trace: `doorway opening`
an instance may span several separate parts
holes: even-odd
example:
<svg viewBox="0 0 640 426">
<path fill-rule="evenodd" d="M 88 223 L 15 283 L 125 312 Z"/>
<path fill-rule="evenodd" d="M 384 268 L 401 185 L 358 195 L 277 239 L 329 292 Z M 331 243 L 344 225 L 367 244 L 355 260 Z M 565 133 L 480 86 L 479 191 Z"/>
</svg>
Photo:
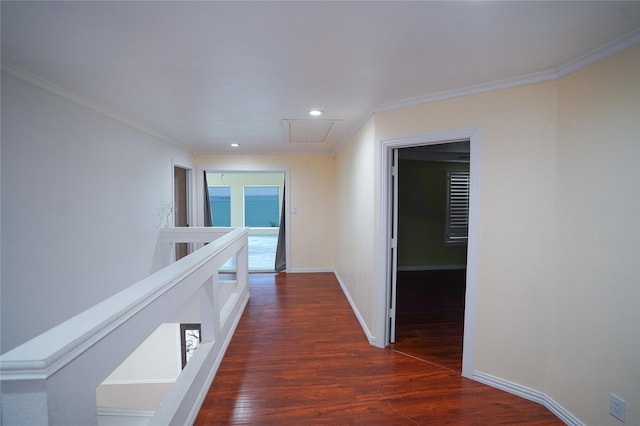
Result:
<svg viewBox="0 0 640 426">
<path fill-rule="evenodd" d="M 460 373 L 462 369 L 462 360 L 467 254 L 469 167 L 469 140 L 404 148 L 398 149 L 396 169 L 397 189 L 397 202 L 394 209 L 397 223 L 396 262 L 396 309 L 394 349 Z"/>
<path fill-rule="evenodd" d="M 190 226 L 190 195 L 191 169 L 183 168 L 184 167 L 174 166 L 174 178 L 173 182 L 174 192 L 174 198 L 173 202 L 174 210 L 174 226 L 179 227 L 186 227 Z M 179 260 L 187 255 L 191 252 L 191 248 L 188 243 L 175 243 L 175 260 Z"/>
<path fill-rule="evenodd" d="M 286 227 L 286 219 L 283 214 L 285 199 L 285 172 L 249 171 L 219 171 L 213 170 L 205 172 L 213 226 L 236 227 L 249 227 L 248 245 L 249 243 L 249 272 L 275 272 L 278 248 L 281 233 Z M 230 271 L 235 270 L 235 257 L 221 267 L 221 271 Z"/>
<path fill-rule="evenodd" d="M 472 128 L 417 135 L 381 141 L 382 145 L 381 227 L 380 258 L 379 305 L 377 319 L 379 346 L 396 345 L 396 338 L 414 341 L 423 352 L 414 355 L 459 372 L 466 377 L 473 377 L 478 261 L 480 162 L 480 130 Z M 444 206 L 451 204 L 447 192 L 449 172 L 467 168 L 467 214 L 464 239 L 455 217 Z M 439 186 L 439 195 L 427 195 L 424 190 L 429 186 Z M 427 160 L 438 165 L 433 169 L 425 170 Z M 405 328 L 412 320 L 416 320 L 416 329 Z M 425 358 L 439 353 L 450 358 Z M 439 211 L 437 221 L 434 213 L 435 209 Z M 441 175 L 438 179 L 433 178 L 433 173 Z"/>
</svg>

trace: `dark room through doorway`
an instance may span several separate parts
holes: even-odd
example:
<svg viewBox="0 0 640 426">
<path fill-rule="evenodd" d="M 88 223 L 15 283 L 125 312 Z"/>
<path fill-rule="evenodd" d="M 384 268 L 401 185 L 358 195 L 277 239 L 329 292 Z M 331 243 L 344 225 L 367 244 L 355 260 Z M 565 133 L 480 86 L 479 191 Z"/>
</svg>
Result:
<svg viewBox="0 0 640 426">
<path fill-rule="evenodd" d="M 468 140 L 397 149 L 397 241 L 395 333 L 394 350 L 422 359 L 460 373 L 462 368 L 463 339 L 466 283 L 470 145 Z"/>
</svg>

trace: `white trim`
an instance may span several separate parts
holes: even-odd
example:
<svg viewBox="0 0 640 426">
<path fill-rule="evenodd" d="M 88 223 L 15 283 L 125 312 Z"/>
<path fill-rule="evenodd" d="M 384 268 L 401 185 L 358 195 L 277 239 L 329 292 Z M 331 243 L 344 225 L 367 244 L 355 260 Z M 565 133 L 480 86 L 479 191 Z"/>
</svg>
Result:
<svg viewBox="0 0 640 426">
<path fill-rule="evenodd" d="M 152 418 L 155 413 L 154 411 L 140 410 L 128 409 L 109 407 L 102 407 L 98 406 L 97 409 L 97 416 L 112 416 L 137 417 Z"/>
<path fill-rule="evenodd" d="M 337 271 L 333 270 L 334 274 L 341 288 L 360 324 L 368 340 L 371 345 L 376 346 L 376 337 L 371 333 L 358 309 L 347 288 L 342 280 L 339 275 Z"/>
<path fill-rule="evenodd" d="M 568 425 L 575 426 L 586 426 L 583 422 L 545 393 L 504 379 L 474 370 L 472 378 L 477 381 L 484 384 L 537 403 L 547 408 L 557 417 Z"/>
<path fill-rule="evenodd" d="M 3 61 L 1 65 L 2 71 L 20 80 L 86 108 L 118 121 L 181 149 L 193 154 L 192 150 L 183 143 L 169 137 L 157 130 L 122 114 L 113 111 L 72 91 L 51 82 L 39 76 L 7 62 Z"/>
<path fill-rule="evenodd" d="M 636 29 L 630 33 L 575 58 L 558 67 L 511 78 L 484 83 L 463 88 L 449 90 L 377 105 L 353 125 L 336 144 L 331 152 L 323 151 L 314 152 L 304 151 L 272 151 L 252 152 L 251 155 L 314 155 L 335 156 L 372 115 L 378 112 L 489 92 L 558 79 L 640 43 L 640 29 Z M 209 151 L 196 151 L 182 143 L 167 136 L 155 129 L 109 109 L 36 75 L 7 62 L 3 61 L 1 65 L 2 71 L 25 82 L 55 94 L 80 105 L 117 120 L 189 152 L 193 155 L 247 155 L 247 152 Z"/>
<path fill-rule="evenodd" d="M 386 347 L 391 341 L 389 318 L 389 309 L 393 299 L 393 293 L 391 287 L 393 283 L 391 276 L 393 268 L 390 252 L 392 247 L 393 205 L 392 193 L 393 173 L 391 164 L 396 146 L 392 142 L 388 147 L 383 140 L 381 144 L 380 162 L 378 166 L 380 171 L 380 186 L 379 207 L 380 211 L 379 218 L 379 240 L 378 267 L 375 308 L 376 340 L 380 348 Z"/>
<path fill-rule="evenodd" d="M 422 96 L 408 98 L 395 102 L 386 103 L 377 105 L 368 116 L 385 111 L 455 98 L 512 88 L 525 85 L 539 83 L 558 79 L 588 66 L 640 43 L 640 28 L 628 34 L 602 46 L 596 48 L 555 68 L 527 74 L 511 78 L 489 82 L 471 86 L 438 92 Z"/>
<path fill-rule="evenodd" d="M 334 155 L 340 151 L 355 135 L 367 122 L 374 114 L 376 110 L 370 110 L 361 118 L 351 128 L 346 130 L 344 137 L 337 142 L 334 151 Z"/>
<path fill-rule="evenodd" d="M 398 101 L 380 104 L 376 106 L 354 125 L 336 145 L 335 152 L 339 152 L 342 148 L 373 115 L 380 112 L 467 96 L 474 95 L 512 88 L 521 86 L 555 80 L 593 64 L 599 61 L 640 43 L 640 28 L 628 34 L 602 46 L 596 48 L 555 68 L 532 73 L 511 78 L 474 85 L 462 88 L 452 89 L 420 96 L 402 99 Z"/>
<path fill-rule="evenodd" d="M 186 189 L 187 218 L 188 226 L 191 227 L 195 226 L 194 203 L 194 186 L 193 175 L 194 173 L 192 165 L 185 165 L 172 159 L 171 179 L 172 183 L 172 201 L 175 207 L 175 168 L 179 168 L 185 170 L 186 186 L 185 191 Z M 175 208 L 174 213 L 173 223 L 175 223 Z"/>
<path fill-rule="evenodd" d="M 640 43 L 640 27 L 630 33 L 602 46 L 594 49 L 574 59 L 555 69 L 558 78 L 562 77 L 586 67 L 635 45 Z"/>
<path fill-rule="evenodd" d="M 480 94 L 532 84 L 554 80 L 558 78 L 557 72 L 553 70 L 528 74 L 509 79 L 494 81 L 466 87 L 453 89 L 410 98 L 406 98 L 400 101 L 381 104 L 374 108 L 373 114 L 386 111 L 452 99 L 467 96 Z"/>
<path fill-rule="evenodd" d="M 252 155 L 277 156 L 314 156 L 335 157 L 336 151 L 328 151 L 324 150 L 320 151 L 311 151 L 307 150 L 303 151 L 283 150 L 268 150 L 264 151 L 258 150 L 252 150 L 248 152 L 241 152 L 239 151 L 233 152 L 221 150 L 213 150 L 209 151 L 196 151 L 192 154 L 196 156 L 203 155 L 209 155 L 242 156 Z"/>
<path fill-rule="evenodd" d="M 469 222 L 469 238 L 467 248 L 467 262 L 464 331 L 464 346 L 462 364 L 462 376 L 471 377 L 474 371 L 475 333 L 478 275 L 480 210 L 481 174 L 480 170 L 481 160 L 481 133 L 479 128 L 467 128 L 441 131 L 385 139 L 381 140 L 380 183 L 379 226 L 378 281 L 376 293 L 376 346 L 383 347 L 389 343 L 389 332 L 387 324 L 387 314 L 390 298 L 389 272 L 391 267 L 388 254 L 389 249 L 391 213 L 389 203 L 389 186 L 390 178 L 387 164 L 393 149 L 450 142 L 470 140 L 470 168 L 471 180 Z"/>
<path fill-rule="evenodd" d="M 136 385 L 159 384 L 172 384 L 176 382 L 176 378 L 168 378 L 164 379 L 153 379 L 131 380 L 106 380 L 100 384 L 105 386 L 112 385 Z"/>
<path fill-rule="evenodd" d="M 334 273 L 335 269 L 331 267 L 326 267 L 328 268 L 288 268 L 284 271 L 287 273 Z"/>
<path fill-rule="evenodd" d="M 178 378 L 182 371 L 182 359 L 181 336 L 181 332 L 180 323 L 174 323 L 175 352 L 175 356 L 176 376 Z"/>
<path fill-rule="evenodd" d="M 481 145 L 482 141 L 480 128 L 470 129 L 470 192 L 469 225 L 467 248 L 467 265 L 463 342 L 464 346 L 462 364 L 462 376 L 470 377 L 474 369 L 475 339 L 475 323 L 477 307 L 477 299 L 479 270 L 480 212 L 481 200 L 480 196 L 482 187 L 481 180 Z"/>
</svg>

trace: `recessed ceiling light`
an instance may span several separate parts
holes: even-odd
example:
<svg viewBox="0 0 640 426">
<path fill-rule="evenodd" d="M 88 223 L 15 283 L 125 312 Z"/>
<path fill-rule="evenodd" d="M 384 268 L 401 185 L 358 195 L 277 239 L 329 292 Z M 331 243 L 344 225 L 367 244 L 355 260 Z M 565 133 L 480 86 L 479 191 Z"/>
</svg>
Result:
<svg viewBox="0 0 640 426">
<path fill-rule="evenodd" d="M 231 143 L 231 147 L 238 147 L 241 145 L 238 143 Z"/>
<path fill-rule="evenodd" d="M 318 109 L 313 109 L 308 112 L 309 114 L 310 115 L 316 117 L 321 116 L 323 113 L 323 111 Z"/>
</svg>

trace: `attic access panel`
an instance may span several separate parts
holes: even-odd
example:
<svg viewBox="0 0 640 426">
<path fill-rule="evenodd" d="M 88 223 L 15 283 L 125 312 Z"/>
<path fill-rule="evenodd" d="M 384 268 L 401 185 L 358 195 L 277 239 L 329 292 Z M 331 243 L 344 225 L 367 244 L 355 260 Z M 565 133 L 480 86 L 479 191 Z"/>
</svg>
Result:
<svg viewBox="0 0 640 426">
<path fill-rule="evenodd" d="M 282 122 L 285 139 L 290 143 L 325 143 L 333 130 L 337 120 L 323 119 L 284 119 Z"/>
</svg>

